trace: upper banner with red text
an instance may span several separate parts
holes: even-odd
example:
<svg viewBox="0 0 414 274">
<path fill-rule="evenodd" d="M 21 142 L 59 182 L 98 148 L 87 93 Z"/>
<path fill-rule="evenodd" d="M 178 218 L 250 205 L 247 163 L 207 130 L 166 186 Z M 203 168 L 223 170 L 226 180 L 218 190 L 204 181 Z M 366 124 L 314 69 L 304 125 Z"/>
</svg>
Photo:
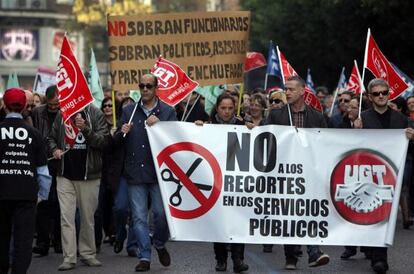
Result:
<svg viewBox="0 0 414 274">
<path fill-rule="evenodd" d="M 202 85 L 236 84 L 243 82 L 244 63 L 247 50 L 250 27 L 250 12 L 242 11 L 225 11 L 221 12 L 196 12 L 144 14 L 125 16 L 108 16 L 109 60 L 111 70 L 110 74 L 112 87 L 116 90 L 132 90 L 137 89 L 141 75 L 148 73 L 154 63 L 160 55 L 180 66 L 190 78 Z"/>
</svg>

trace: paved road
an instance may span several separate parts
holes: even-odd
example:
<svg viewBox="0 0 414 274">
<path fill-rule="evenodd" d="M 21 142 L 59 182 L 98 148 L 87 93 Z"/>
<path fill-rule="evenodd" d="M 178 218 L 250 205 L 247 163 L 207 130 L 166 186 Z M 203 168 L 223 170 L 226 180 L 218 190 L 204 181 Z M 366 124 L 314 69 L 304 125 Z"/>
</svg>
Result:
<svg viewBox="0 0 414 274">
<path fill-rule="evenodd" d="M 358 253 L 353 259 L 345 261 L 338 258 L 344 249 L 341 247 L 329 246 L 323 247 L 323 250 L 330 255 L 331 261 L 329 265 L 317 268 L 309 268 L 307 265 L 307 255 L 305 254 L 298 263 L 298 269 L 295 271 L 287 271 L 283 270 L 284 262 L 283 250 L 281 246 L 274 246 L 273 253 L 262 253 L 262 249 L 261 245 L 246 245 L 245 260 L 250 266 L 248 273 L 339 273 L 372 273 L 369 262 L 364 258 L 363 254 Z M 170 273 L 213 273 L 215 264 L 213 248 L 211 243 L 188 242 L 170 242 L 168 246 L 172 259 L 172 265 L 167 268 L 161 266 L 155 251 L 151 266 L 151 273 L 161 273 L 165 274 Z M 414 273 L 414 229 L 410 230 L 403 230 L 400 219 L 397 225 L 395 242 L 393 247 L 389 249 L 389 261 L 391 268 L 390 273 Z M 65 273 L 90 273 L 105 274 L 134 273 L 134 268 L 138 261 L 138 259 L 127 257 L 125 251 L 119 254 L 114 254 L 110 245 L 104 244 L 101 252 L 97 258 L 102 261 L 103 266 L 98 268 L 85 267 L 79 262 L 76 269 Z M 57 267 L 62 261 L 62 255 L 51 253 L 49 256 L 40 258 L 33 258 L 29 273 L 35 274 L 63 273 L 57 271 Z M 231 261 L 229 258 L 229 266 L 227 272 L 232 274 L 232 268 Z"/>
</svg>

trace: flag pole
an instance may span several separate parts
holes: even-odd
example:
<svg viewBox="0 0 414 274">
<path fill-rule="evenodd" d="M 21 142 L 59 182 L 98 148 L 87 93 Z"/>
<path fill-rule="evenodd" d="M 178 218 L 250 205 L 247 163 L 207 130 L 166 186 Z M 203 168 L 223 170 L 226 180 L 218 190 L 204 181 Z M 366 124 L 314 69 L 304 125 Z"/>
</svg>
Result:
<svg viewBox="0 0 414 274">
<path fill-rule="evenodd" d="M 276 46 L 277 53 L 280 64 L 280 66 L 282 77 L 282 82 L 284 86 L 285 84 L 285 80 L 282 61 L 280 54 L 280 51 L 278 46 Z M 288 112 L 289 116 L 290 126 L 294 126 L 293 125 L 291 110 L 288 102 L 287 104 Z"/>
<path fill-rule="evenodd" d="M 267 89 L 268 75 L 268 73 L 266 73 L 265 76 L 264 91 L 268 90 Z"/>
<path fill-rule="evenodd" d="M 364 86 L 365 68 L 367 66 L 368 50 L 369 41 L 370 33 L 370 28 L 368 28 L 366 44 L 364 58 L 364 62 L 363 66 L 362 77 L 361 82 L 363 88 Z M 365 88 L 361 91 L 359 103 L 359 107 L 358 118 L 361 118 L 362 102 L 362 95 L 365 90 Z"/>
<path fill-rule="evenodd" d="M 184 118 L 187 112 L 187 111 L 189 104 L 192 94 L 191 92 L 187 97 L 188 97 L 186 105 L 183 113 L 181 119 L 181 121 L 184 121 Z"/>
<path fill-rule="evenodd" d="M 115 94 L 115 90 L 112 90 L 112 103 L 113 107 L 112 105 L 113 126 L 112 128 L 116 128 L 116 107 Z"/>
<path fill-rule="evenodd" d="M 138 101 L 137 103 L 136 101 L 135 106 L 132 113 L 130 118 L 128 122 L 128 125 L 130 125 L 135 114 L 138 104 Z M 124 139 L 126 135 L 126 134 L 125 132 L 123 135 Z"/>
<path fill-rule="evenodd" d="M 201 95 L 199 94 L 198 93 L 197 97 L 192 105 L 192 106 L 188 112 L 184 119 L 184 121 L 186 121 L 194 108 L 199 99 L 200 99 Z"/>
<path fill-rule="evenodd" d="M 241 83 L 239 93 L 239 97 L 237 109 L 237 117 L 240 117 L 241 106 L 242 98 L 244 91 L 244 85 L 245 84 Z"/>
<path fill-rule="evenodd" d="M 333 113 L 333 111 L 335 104 L 337 96 L 338 93 L 340 88 L 339 88 L 341 81 L 342 75 L 344 75 L 344 72 L 345 68 L 343 65 L 340 76 L 337 86 L 337 87 L 334 94 L 333 103 L 332 102 L 331 108 L 329 113 L 329 117 L 331 117 Z"/>
</svg>

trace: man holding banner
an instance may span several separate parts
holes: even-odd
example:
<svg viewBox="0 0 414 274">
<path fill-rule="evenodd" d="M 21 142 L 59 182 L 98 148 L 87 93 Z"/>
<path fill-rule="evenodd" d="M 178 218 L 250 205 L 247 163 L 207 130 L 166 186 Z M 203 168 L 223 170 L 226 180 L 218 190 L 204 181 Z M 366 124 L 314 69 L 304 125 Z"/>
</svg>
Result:
<svg viewBox="0 0 414 274">
<path fill-rule="evenodd" d="M 326 128 L 326 121 L 321 113 L 306 105 L 304 100 L 305 88 L 305 83 L 303 79 L 298 76 L 290 76 L 285 83 L 285 91 L 288 104 L 281 108 L 272 110 L 269 115 L 266 124 L 289 125 L 301 128 L 309 128 L 313 127 L 318 128 Z M 318 246 L 312 245 L 308 245 L 307 250 L 309 257 L 309 266 L 314 267 L 324 265 L 329 263 L 329 256 L 321 251 Z M 294 270 L 298 261 L 299 245 L 285 245 L 284 247 L 286 260 L 285 268 L 289 270 Z"/>
<path fill-rule="evenodd" d="M 149 271 L 151 259 L 151 243 L 149 234 L 148 217 L 148 201 L 151 197 L 151 206 L 154 217 L 154 233 L 153 238 L 155 247 L 159 257 L 160 263 L 164 266 L 170 266 L 170 256 L 165 246 L 169 236 L 169 232 L 159 186 L 149 143 L 146 126 L 150 126 L 160 121 L 177 121 L 175 110 L 160 100 L 156 95 L 158 84 L 157 77 L 151 74 L 146 74 L 141 77 L 139 87 L 141 93 L 141 97 L 140 101 L 124 108 L 122 113 L 121 120 L 122 127 L 117 132 L 114 137 L 116 141 L 122 143 L 126 148 L 124 171 L 124 177 L 127 179 L 129 200 L 131 208 L 133 225 L 133 230 L 138 240 L 139 254 L 140 263 L 134 269 L 139 272 Z"/>
<path fill-rule="evenodd" d="M 376 78 L 369 82 L 368 87 L 368 92 L 369 98 L 372 103 L 373 108 L 362 113 L 360 118 L 355 121 L 355 128 L 374 129 L 406 129 L 406 135 L 408 139 L 413 140 L 414 138 L 414 129 L 409 127 L 408 119 L 402 114 L 388 107 L 388 101 L 390 97 L 390 88 L 388 83 L 384 79 Z M 386 273 L 389 267 L 387 260 L 387 247 L 370 247 L 369 249 L 371 260 L 371 266 L 376 273 Z"/>
</svg>

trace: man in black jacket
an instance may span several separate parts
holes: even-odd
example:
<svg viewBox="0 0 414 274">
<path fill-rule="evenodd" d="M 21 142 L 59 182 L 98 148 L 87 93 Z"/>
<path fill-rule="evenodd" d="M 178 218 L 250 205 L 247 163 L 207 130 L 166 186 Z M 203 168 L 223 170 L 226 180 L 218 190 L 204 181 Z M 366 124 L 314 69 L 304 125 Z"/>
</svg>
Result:
<svg viewBox="0 0 414 274">
<path fill-rule="evenodd" d="M 64 259 L 63 263 L 59 266 L 58 270 L 62 271 L 75 268 L 77 257 L 77 246 L 79 246 L 79 251 L 81 262 L 88 266 L 101 266 L 101 264 L 96 258 L 96 252 L 94 226 L 94 216 L 98 203 L 98 197 L 102 166 L 102 149 L 110 142 L 110 134 L 103 113 L 91 104 L 81 112 L 75 114 L 74 124 L 79 130 L 75 143 L 72 148 L 65 142 L 65 128 L 62 117 L 61 112 L 57 114 L 50 134 L 48 140 L 49 151 L 55 159 L 61 160 L 58 168 L 57 177 L 57 190 L 60 207 L 61 221 L 61 231 L 63 255 Z M 76 237 L 75 220 L 76 206 L 79 206 L 80 219 L 81 225 L 78 244 Z"/>
<path fill-rule="evenodd" d="M 62 253 L 61 242 L 59 205 L 57 198 L 56 185 L 56 173 L 58 161 L 56 160 L 52 160 L 48 162 L 49 173 L 52 177 L 52 183 L 48 200 L 40 202 L 37 206 L 36 219 L 36 227 L 37 237 L 36 246 L 33 247 L 33 253 L 45 256 L 48 254 L 50 240 L 51 224 L 51 220 L 54 220 L 53 239 L 53 245 L 56 253 Z M 45 142 L 46 142 L 59 108 L 58 92 L 56 86 L 54 85 L 47 88 L 45 94 L 47 103 L 33 109 L 32 114 L 32 121 L 35 128 L 39 130 Z M 45 151 L 47 152 L 47 147 L 45 147 Z"/>
<path fill-rule="evenodd" d="M 377 78 L 370 81 L 368 85 L 368 94 L 372 104 L 372 108 L 362 113 L 361 118 L 356 120 L 354 124 L 355 128 L 374 129 L 406 129 L 406 135 L 408 139 L 413 140 L 414 138 L 414 129 L 409 128 L 408 118 L 402 114 L 388 107 L 389 93 L 389 86 L 387 82 L 382 79 Z M 389 267 L 387 261 L 387 247 L 373 247 L 367 248 L 370 252 L 371 258 L 371 265 L 374 271 L 378 273 L 386 273 Z"/>
<path fill-rule="evenodd" d="M 289 125 L 301 128 L 326 128 L 326 123 L 322 114 L 319 112 L 306 105 L 304 101 L 305 83 L 299 76 L 290 76 L 285 83 L 285 90 L 287 102 L 288 104 L 279 109 L 272 110 L 269 114 L 266 124 Z M 314 267 L 324 265 L 329 263 L 329 256 L 321 251 L 318 246 L 307 246 L 307 250 L 309 257 L 309 266 Z M 300 247 L 299 245 L 284 245 L 286 261 L 285 269 L 292 270 L 296 269 Z"/>
<path fill-rule="evenodd" d="M 7 89 L 4 95 L 4 100 L 7 116 L 0 124 L 0 236 L 0 273 L 9 273 L 9 251 L 11 236 L 13 232 L 13 244 L 12 273 L 26 273 L 31 262 L 31 249 L 34 231 L 36 202 L 47 199 L 51 181 L 47 168 L 47 157 L 45 152 L 43 139 L 38 130 L 24 122 L 22 114 L 26 104 L 26 96 L 24 91 L 18 88 Z"/>
</svg>

